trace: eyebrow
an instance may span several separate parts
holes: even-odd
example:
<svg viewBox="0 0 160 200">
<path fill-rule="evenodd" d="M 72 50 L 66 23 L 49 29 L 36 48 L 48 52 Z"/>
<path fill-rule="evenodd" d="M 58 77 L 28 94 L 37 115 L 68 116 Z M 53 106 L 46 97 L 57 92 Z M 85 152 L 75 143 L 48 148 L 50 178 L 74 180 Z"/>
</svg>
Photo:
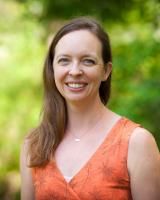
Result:
<svg viewBox="0 0 160 200">
<path fill-rule="evenodd" d="M 85 54 L 81 56 L 83 57 L 81 58 L 87 57 L 91 57 L 97 60 L 97 56 L 96 56 L 92 54 Z M 57 59 L 61 57 L 72 57 L 70 55 L 66 54 L 60 54 L 55 58 Z"/>
<path fill-rule="evenodd" d="M 86 54 L 82 57 L 91 57 L 97 59 L 97 56 L 96 56 L 92 54 Z"/>
<path fill-rule="evenodd" d="M 56 56 L 54 60 L 57 61 L 61 58 L 70 58 L 70 56 L 66 54 L 61 54 L 57 56 Z"/>
</svg>

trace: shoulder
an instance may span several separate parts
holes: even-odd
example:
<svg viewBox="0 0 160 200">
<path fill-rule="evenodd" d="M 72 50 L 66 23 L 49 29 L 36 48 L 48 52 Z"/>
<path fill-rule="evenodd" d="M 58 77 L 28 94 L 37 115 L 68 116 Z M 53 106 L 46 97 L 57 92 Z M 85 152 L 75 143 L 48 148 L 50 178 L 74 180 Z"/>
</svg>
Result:
<svg viewBox="0 0 160 200">
<path fill-rule="evenodd" d="M 22 164 L 27 166 L 27 162 L 28 148 L 28 139 L 25 138 L 25 139 L 21 146 L 20 159 L 20 164 Z"/>
<path fill-rule="evenodd" d="M 159 155 L 159 151 L 155 140 L 152 134 L 147 130 L 143 128 L 139 127 L 137 127 L 133 132 L 130 138 L 129 147 L 129 154 L 128 156 L 132 155 L 133 156 L 137 157 L 137 158 L 141 156 L 142 155 L 152 154 Z"/>
<path fill-rule="evenodd" d="M 20 162 L 24 162 L 21 164 L 25 164 L 27 167 L 29 165 L 29 161 L 28 163 L 29 159 L 29 152 L 28 154 L 29 150 L 29 139 L 27 135 L 24 139 L 24 140 L 21 146 L 20 158 Z"/>
<path fill-rule="evenodd" d="M 160 156 L 158 148 L 154 138 L 151 133 L 146 130 L 146 129 L 139 127 L 133 131 L 133 132 L 131 136 L 129 144 L 128 157 L 128 169 L 130 177 L 131 183 L 131 187 L 133 195 L 135 198 L 133 199 L 147 199 L 151 200 L 151 199 L 155 200 L 159 198 L 160 196 L 159 190 L 160 186 Z"/>
<path fill-rule="evenodd" d="M 33 142 L 34 137 L 35 139 L 34 134 L 34 129 L 30 130 L 28 134 L 25 136 L 21 146 L 20 159 L 20 164 L 22 164 L 26 166 L 29 166 L 30 164 L 30 156 L 32 155 L 30 155 L 32 151 L 31 146 L 31 145 Z"/>
<path fill-rule="evenodd" d="M 25 139 L 21 147 L 20 158 L 20 168 L 21 174 L 22 176 L 26 174 L 25 173 L 30 171 L 30 168 L 28 166 L 29 162 L 28 161 L 28 141 L 29 140 Z"/>
<path fill-rule="evenodd" d="M 160 156 L 158 148 L 155 140 L 152 134 L 147 130 L 143 128 L 139 127 L 137 127 L 133 132 L 130 138 L 129 146 L 128 157 L 129 164 L 133 164 L 133 162 L 135 162 L 139 160 L 144 160 L 146 163 L 147 161 L 148 160 L 155 159 L 156 162 L 160 162 Z"/>
<path fill-rule="evenodd" d="M 25 200 L 30 199 L 34 199 L 34 188 L 33 184 L 31 168 L 28 167 L 28 141 L 26 138 L 21 148 L 20 159 L 20 165 L 21 181 L 21 199 Z"/>
</svg>

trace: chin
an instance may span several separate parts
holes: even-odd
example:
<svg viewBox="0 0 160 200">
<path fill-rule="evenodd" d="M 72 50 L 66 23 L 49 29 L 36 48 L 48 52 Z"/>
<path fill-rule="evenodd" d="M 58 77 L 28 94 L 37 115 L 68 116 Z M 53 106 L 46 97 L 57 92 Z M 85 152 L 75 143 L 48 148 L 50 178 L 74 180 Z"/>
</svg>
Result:
<svg viewBox="0 0 160 200">
<path fill-rule="evenodd" d="M 67 103 L 84 103 L 84 100 L 86 102 L 87 101 L 87 97 L 85 96 L 86 97 L 82 96 L 70 96 L 68 97 L 64 97 L 64 99 L 65 99 Z"/>
</svg>

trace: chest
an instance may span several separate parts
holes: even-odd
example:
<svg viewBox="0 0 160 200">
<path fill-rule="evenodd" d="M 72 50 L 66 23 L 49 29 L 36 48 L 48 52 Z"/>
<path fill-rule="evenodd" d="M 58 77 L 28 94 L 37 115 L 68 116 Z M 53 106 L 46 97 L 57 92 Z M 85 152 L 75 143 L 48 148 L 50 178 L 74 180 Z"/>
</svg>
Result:
<svg viewBox="0 0 160 200">
<path fill-rule="evenodd" d="M 64 140 L 59 146 L 55 154 L 55 161 L 50 162 L 43 168 L 38 168 L 33 172 L 36 200 L 49 199 L 54 199 L 61 200 L 65 199 L 69 200 L 81 200 L 79 199 L 88 200 L 88 199 L 95 200 L 95 199 L 102 200 L 131 200 L 130 180 L 127 168 L 127 157 L 128 141 L 129 139 L 128 134 L 128 130 L 126 134 L 126 129 L 120 129 L 120 127 L 115 127 L 117 128 L 112 130 L 108 135 L 103 135 L 104 137 L 97 139 L 91 139 L 79 144 L 75 144 L 72 140 Z M 69 175 L 73 176 L 72 180 L 67 183 L 62 175 Z M 126 121 L 122 121 L 122 122 L 126 124 Z M 123 137 L 119 136 L 123 134 Z"/>
<path fill-rule="evenodd" d="M 55 153 L 55 157 L 56 163 L 58 167 L 63 175 L 63 176 L 67 176 L 72 177 L 80 171 L 92 158 L 99 150 L 99 149 L 106 138 L 107 136 L 106 132 L 99 132 L 99 134 L 92 134 L 92 137 L 89 137 L 81 140 L 77 142 L 72 138 L 67 138 L 61 142 L 61 143 L 58 147 Z"/>
<path fill-rule="evenodd" d="M 67 199 L 74 199 L 78 200 L 82 199 L 86 200 L 90 199 L 109 200 L 121 200 L 119 199 L 127 200 L 131 199 L 130 186 L 126 165 L 127 155 L 127 151 L 122 157 L 122 151 L 124 150 L 122 142 L 120 146 L 118 141 L 113 144 L 109 146 L 107 142 L 104 142 L 89 159 L 78 171 L 73 173 L 73 177 L 71 181 L 67 183 L 64 179 L 62 175 L 61 170 L 71 169 L 71 173 L 74 168 L 75 170 L 75 166 L 80 166 L 84 157 L 83 156 L 81 161 L 74 156 L 70 156 L 71 152 L 71 148 L 69 148 L 70 152 L 66 148 L 67 153 L 63 152 L 65 156 L 61 155 L 63 157 L 68 156 L 68 161 L 66 158 L 66 161 L 62 160 L 65 167 L 61 169 L 58 167 L 57 169 L 57 164 L 60 160 L 48 164 L 44 170 L 37 170 L 36 173 L 36 190 L 35 188 L 37 198 L 43 196 L 42 200 L 43 199 L 51 199 L 51 197 L 55 197 L 52 199 L 60 199 L 58 200 Z M 74 148 L 72 152 L 74 155 Z M 57 156 L 61 154 L 57 154 Z"/>
</svg>

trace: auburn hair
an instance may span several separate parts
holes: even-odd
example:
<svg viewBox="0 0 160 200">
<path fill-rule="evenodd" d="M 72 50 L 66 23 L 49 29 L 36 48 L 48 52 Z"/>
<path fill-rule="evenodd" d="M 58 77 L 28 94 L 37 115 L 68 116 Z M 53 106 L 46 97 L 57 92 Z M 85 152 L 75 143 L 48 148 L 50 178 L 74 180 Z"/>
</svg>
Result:
<svg viewBox="0 0 160 200">
<path fill-rule="evenodd" d="M 44 97 L 42 111 L 42 119 L 38 127 L 37 127 L 31 131 L 27 138 L 28 147 L 29 165 L 31 167 L 41 166 L 47 164 L 53 155 L 57 147 L 61 141 L 64 135 L 67 122 L 67 112 L 65 100 L 61 95 L 58 90 L 55 84 L 54 76 L 53 63 L 55 52 L 55 48 L 59 40 L 65 35 L 71 32 L 78 30 L 87 30 L 93 34 L 98 38 L 101 43 L 102 47 L 102 57 L 104 64 L 104 68 L 107 68 L 107 63 L 112 61 L 111 49 L 108 35 L 102 28 L 98 22 L 93 19 L 86 17 L 81 17 L 72 20 L 61 28 L 54 37 L 49 48 L 44 65 L 43 72 Z M 111 73 L 106 81 L 101 82 L 100 86 L 99 91 L 100 98 L 103 104 L 106 105 L 108 101 L 110 96 L 111 80 Z"/>
</svg>

